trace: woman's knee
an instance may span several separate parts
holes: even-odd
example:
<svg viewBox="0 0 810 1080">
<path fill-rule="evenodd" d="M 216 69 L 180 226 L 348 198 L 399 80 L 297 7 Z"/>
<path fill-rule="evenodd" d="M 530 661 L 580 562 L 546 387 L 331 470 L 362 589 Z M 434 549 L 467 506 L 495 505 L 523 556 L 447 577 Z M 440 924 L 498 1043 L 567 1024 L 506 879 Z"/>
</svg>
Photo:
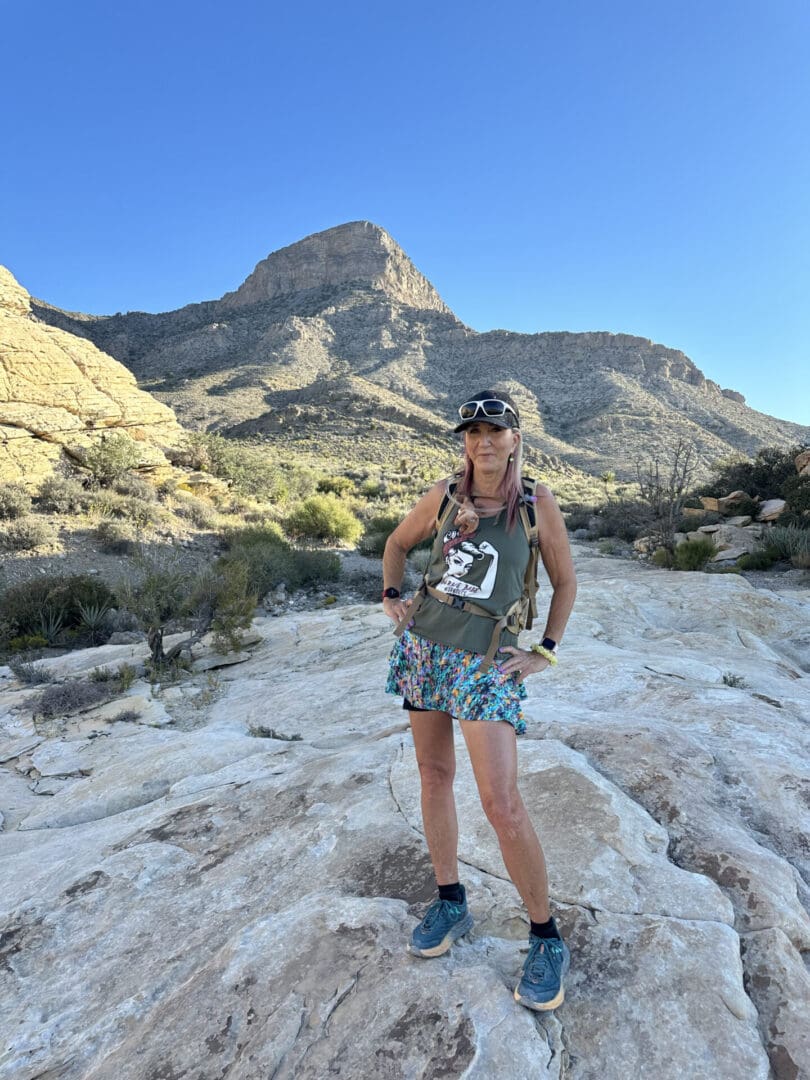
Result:
<svg viewBox="0 0 810 1080">
<path fill-rule="evenodd" d="M 489 790 L 481 793 L 481 800 L 484 811 L 488 819 L 497 832 L 517 833 L 522 829 L 527 818 L 527 812 L 517 788 L 507 788 L 500 790 Z"/>
<path fill-rule="evenodd" d="M 422 790 L 431 792 L 452 789 L 455 773 L 455 762 L 429 761 L 419 761 L 418 765 Z"/>
</svg>

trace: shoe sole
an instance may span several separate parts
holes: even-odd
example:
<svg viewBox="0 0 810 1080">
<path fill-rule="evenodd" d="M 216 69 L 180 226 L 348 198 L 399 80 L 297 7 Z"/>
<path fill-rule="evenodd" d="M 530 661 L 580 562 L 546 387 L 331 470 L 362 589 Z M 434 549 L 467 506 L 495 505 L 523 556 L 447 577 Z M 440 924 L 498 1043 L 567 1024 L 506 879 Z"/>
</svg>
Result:
<svg viewBox="0 0 810 1080">
<path fill-rule="evenodd" d="M 443 954 L 448 951 L 452 944 L 471 930 L 474 924 L 473 915 L 468 915 L 465 919 L 452 928 L 439 944 L 433 947 L 420 949 L 411 942 L 407 948 L 412 955 L 424 958 L 432 958 Z"/>
<path fill-rule="evenodd" d="M 564 990 L 562 987 L 555 997 L 546 1002 L 539 1002 L 531 1001 L 520 996 L 516 986 L 514 993 L 514 997 L 516 1001 L 526 1007 L 535 1011 L 549 1011 L 555 1009 L 564 1002 Z"/>
</svg>

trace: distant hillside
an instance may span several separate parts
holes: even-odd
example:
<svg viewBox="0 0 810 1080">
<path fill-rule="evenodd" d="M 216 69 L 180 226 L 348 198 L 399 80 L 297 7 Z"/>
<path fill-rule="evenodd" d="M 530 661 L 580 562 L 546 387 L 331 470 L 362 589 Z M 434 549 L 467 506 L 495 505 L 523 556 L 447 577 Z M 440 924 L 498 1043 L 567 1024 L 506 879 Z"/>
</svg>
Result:
<svg viewBox="0 0 810 1080">
<path fill-rule="evenodd" d="M 495 381 L 506 383 L 523 405 L 527 444 L 537 459 L 564 462 L 596 475 L 607 469 L 632 477 L 636 460 L 667 454 L 682 437 L 693 443 L 705 464 L 736 451 L 752 454 L 761 446 L 810 442 L 810 428 L 777 419 L 749 408 L 740 394 L 708 380 L 684 353 L 639 337 L 605 332 L 521 334 L 500 330 L 480 334 L 461 323 L 386 231 L 368 222 L 355 222 L 318 233 L 268 256 L 237 290 L 222 297 L 163 314 L 130 313 L 105 317 L 69 313 L 34 301 L 37 317 L 87 338 L 131 368 L 145 389 L 172 406 L 185 426 L 216 429 L 240 435 L 259 433 L 274 441 L 327 440 L 337 454 L 376 424 L 377 433 L 408 447 L 414 434 L 443 438 L 453 421 L 453 408 L 464 395 Z"/>
</svg>

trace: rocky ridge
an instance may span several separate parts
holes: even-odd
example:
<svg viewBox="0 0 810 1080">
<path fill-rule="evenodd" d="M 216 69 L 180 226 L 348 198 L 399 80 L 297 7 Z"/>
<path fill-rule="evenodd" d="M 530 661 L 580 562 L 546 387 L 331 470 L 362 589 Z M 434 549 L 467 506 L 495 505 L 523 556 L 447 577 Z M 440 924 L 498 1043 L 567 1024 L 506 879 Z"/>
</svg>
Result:
<svg viewBox="0 0 810 1080">
<path fill-rule="evenodd" d="M 88 340 L 42 322 L 32 316 L 30 296 L 4 267 L 0 267 L 0 481 L 22 481 L 34 488 L 65 459 L 81 463 L 83 450 L 110 431 L 126 431 L 139 449 L 141 467 L 152 469 L 169 468 L 162 449 L 179 441 L 182 431 L 171 409 L 138 388 L 133 374 L 122 364 L 102 352 Z"/>
<path fill-rule="evenodd" d="M 775 419 L 749 408 L 740 394 L 709 380 L 683 352 L 640 337 L 606 332 L 519 334 L 500 329 L 478 334 L 457 319 L 394 241 L 380 227 L 356 221 L 322 232 L 268 256 L 239 288 L 223 297 L 163 314 L 132 313 L 100 317 L 66 313 L 37 301 L 37 317 L 89 338 L 127 365 L 156 396 L 172 405 L 185 424 L 261 435 L 290 449 L 297 438 L 329 434 L 349 447 L 372 420 L 381 424 L 380 442 L 429 431 L 438 437 L 446 436 L 459 395 L 495 381 L 506 383 L 524 404 L 526 440 L 535 454 L 598 474 L 607 469 L 633 479 L 636 461 L 669 454 L 681 437 L 694 445 L 705 463 L 738 451 L 752 453 L 765 444 L 783 446 L 810 440 L 810 428 Z"/>
<path fill-rule="evenodd" d="M 530 1014 L 511 999 L 528 927 L 480 805 L 461 738 L 457 750 L 461 866 L 477 922 L 471 936 L 435 962 L 410 958 L 403 943 L 433 889 L 418 803 L 418 772 L 404 714 L 381 690 L 391 630 L 375 604 L 257 619 L 241 653 L 219 658 L 202 649 L 188 682 L 160 689 L 137 681 L 120 700 L 73 717 L 48 733 L 30 720 L 36 689 L 0 679 L 0 805 L 6 818 L 0 848 L 7 879 L 0 905 L 0 953 L 6 965 L 0 992 L 8 1035 L 0 1054 L 0 1076 L 149 1080 L 177 1076 L 319 1080 L 324 1076 L 622 1079 L 632 1076 L 796 1079 L 810 1073 L 806 1017 L 810 1003 L 810 865 L 808 848 L 809 587 L 761 591 L 736 576 L 676 574 L 594 556 L 574 546 L 581 590 L 558 668 L 529 682 L 528 735 L 519 743 L 520 785 L 547 852 L 553 904 L 574 956 L 565 1002 L 552 1016 Z M 104 646 L 41 662 L 58 679 L 79 678 L 100 665 L 139 664 L 145 645 Z"/>
</svg>

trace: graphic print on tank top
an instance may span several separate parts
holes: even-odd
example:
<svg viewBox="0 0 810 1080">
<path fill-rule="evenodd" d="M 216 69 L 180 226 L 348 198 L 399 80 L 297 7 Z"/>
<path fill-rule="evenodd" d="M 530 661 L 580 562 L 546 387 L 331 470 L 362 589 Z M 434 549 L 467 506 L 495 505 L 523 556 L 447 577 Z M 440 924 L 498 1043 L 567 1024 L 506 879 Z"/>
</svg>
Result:
<svg viewBox="0 0 810 1080">
<path fill-rule="evenodd" d="M 443 535 L 442 551 L 445 559 L 446 569 L 441 579 L 437 584 L 437 588 L 446 593 L 464 598 L 486 599 L 492 595 L 497 575 L 499 554 L 496 548 L 486 540 L 476 543 L 474 534 L 465 537 L 458 529 L 452 529 Z"/>
</svg>

